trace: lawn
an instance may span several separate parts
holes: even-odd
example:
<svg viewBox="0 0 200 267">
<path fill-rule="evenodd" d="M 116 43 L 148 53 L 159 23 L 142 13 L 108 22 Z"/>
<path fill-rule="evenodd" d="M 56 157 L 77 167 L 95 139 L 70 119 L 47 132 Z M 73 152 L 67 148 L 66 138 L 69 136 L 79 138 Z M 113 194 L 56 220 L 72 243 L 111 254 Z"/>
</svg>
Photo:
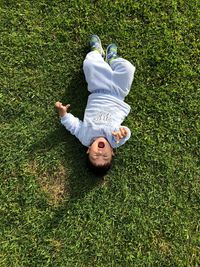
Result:
<svg viewBox="0 0 200 267">
<path fill-rule="evenodd" d="M 196 0 L 154 0 L 125 0 L 86 0 L 58 1 L 44 0 L 22 1 L 2 0 L 0 4 L 1 51 L 0 78 L 0 153 L 1 157 L 0 172 L 0 267 L 94 267 L 121 266 L 133 267 L 157 266 L 196 267 L 200 265 L 199 204 L 200 151 L 199 146 L 200 120 L 199 58 L 200 16 L 200 2 Z M 87 88 L 82 69 L 82 63 L 88 50 L 88 36 L 92 33 L 99 34 L 105 47 L 114 41 L 118 46 L 120 55 L 129 60 L 137 67 L 132 89 L 126 100 L 132 109 L 124 124 L 132 130 L 132 137 L 125 145 L 117 150 L 112 170 L 101 180 L 90 173 L 85 164 L 85 148 L 61 126 L 54 104 L 57 100 L 71 104 L 71 112 L 82 119 L 88 95 Z"/>
</svg>

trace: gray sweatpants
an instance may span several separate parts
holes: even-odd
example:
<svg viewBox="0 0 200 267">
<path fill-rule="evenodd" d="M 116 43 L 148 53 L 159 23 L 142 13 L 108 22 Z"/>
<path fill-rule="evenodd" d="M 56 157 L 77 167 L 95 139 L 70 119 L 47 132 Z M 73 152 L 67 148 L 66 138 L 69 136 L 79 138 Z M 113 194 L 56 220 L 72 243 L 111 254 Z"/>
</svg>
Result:
<svg viewBox="0 0 200 267">
<path fill-rule="evenodd" d="M 97 90 L 104 90 L 108 91 L 112 94 L 119 97 L 120 99 L 124 99 L 129 93 L 134 76 L 135 68 L 129 61 L 122 58 L 118 58 L 113 60 L 110 65 L 102 58 L 101 54 L 96 51 L 92 51 L 87 54 L 83 64 L 83 68 L 86 80 L 88 84 L 88 91 L 92 93 Z"/>
</svg>

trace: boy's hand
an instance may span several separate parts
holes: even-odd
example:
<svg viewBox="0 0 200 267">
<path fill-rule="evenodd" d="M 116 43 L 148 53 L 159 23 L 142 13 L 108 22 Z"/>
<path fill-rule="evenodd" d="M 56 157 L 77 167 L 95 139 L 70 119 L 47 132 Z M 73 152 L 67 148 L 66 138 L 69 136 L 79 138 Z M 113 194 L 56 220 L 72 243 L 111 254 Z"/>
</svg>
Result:
<svg viewBox="0 0 200 267">
<path fill-rule="evenodd" d="M 55 106 L 58 110 L 60 117 L 61 117 L 65 116 L 68 112 L 67 113 L 69 106 L 70 108 L 70 104 L 65 105 L 65 107 L 61 102 L 57 102 L 56 101 Z"/>
<path fill-rule="evenodd" d="M 118 130 L 120 131 L 114 132 L 112 132 L 112 135 L 115 137 L 116 143 L 119 143 L 121 139 L 122 139 L 127 136 L 128 132 L 127 131 L 124 127 L 122 127 Z"/>
</svg>

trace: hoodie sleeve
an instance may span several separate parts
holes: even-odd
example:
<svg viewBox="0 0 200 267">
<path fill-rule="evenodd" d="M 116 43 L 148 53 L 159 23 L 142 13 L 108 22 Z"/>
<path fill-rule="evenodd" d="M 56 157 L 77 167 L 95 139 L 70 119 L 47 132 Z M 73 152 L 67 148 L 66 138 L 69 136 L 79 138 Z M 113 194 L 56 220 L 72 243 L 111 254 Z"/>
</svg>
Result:
<svg viewBox="0 0 200 267">
<path fill-rule="evenodd" d="M 61 117 L 61 123 L 71 134 L 76 136 L 78 139 L 78 135 L 82 125 L 82 121 L 78 119 L 78 118 L 74 116 L 70 113 L 67 113 L 65 116 Z"/>
<path fill-rule="evenodd" d="M 117 143 L 114 136 L 112 136 L 111 146 L 114 148 L 117 148 L 121 146 L 126 143 L 126 142 L 131 136 L 131 132 L 129 128 L 125 126 L 120 126 L 121 129 L 122 127 L 126 129 L 127 131 L 127 136 L 123 138 L 118 142 L 120 143 Z"/>
</svg>

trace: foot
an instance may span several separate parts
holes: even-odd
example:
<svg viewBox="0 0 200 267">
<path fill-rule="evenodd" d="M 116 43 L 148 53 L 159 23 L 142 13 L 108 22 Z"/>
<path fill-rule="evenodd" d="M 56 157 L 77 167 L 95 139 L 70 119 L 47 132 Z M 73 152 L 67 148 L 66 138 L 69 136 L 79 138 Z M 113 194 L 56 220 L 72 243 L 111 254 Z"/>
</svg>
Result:
<svg viewBox="0 0 200 267">
<path fill-rule="evenodd" d="M 110 64 L 112 61 L 113 60 L 119 57 L 117 53 L 117 48 L 116 44 L 111 44 L 107 47 L 106 54 L 106 61 Z"/>
<path fill-rule="evenodd" d="M 105 55 L 105 53 L 102 47 L 100 38 L 96 35 L 91 35 L 90 38 L 89 43 L 91 51 L 95 51 L 99 52 L 102 56 L 103 58 Z"/>
</svg>

